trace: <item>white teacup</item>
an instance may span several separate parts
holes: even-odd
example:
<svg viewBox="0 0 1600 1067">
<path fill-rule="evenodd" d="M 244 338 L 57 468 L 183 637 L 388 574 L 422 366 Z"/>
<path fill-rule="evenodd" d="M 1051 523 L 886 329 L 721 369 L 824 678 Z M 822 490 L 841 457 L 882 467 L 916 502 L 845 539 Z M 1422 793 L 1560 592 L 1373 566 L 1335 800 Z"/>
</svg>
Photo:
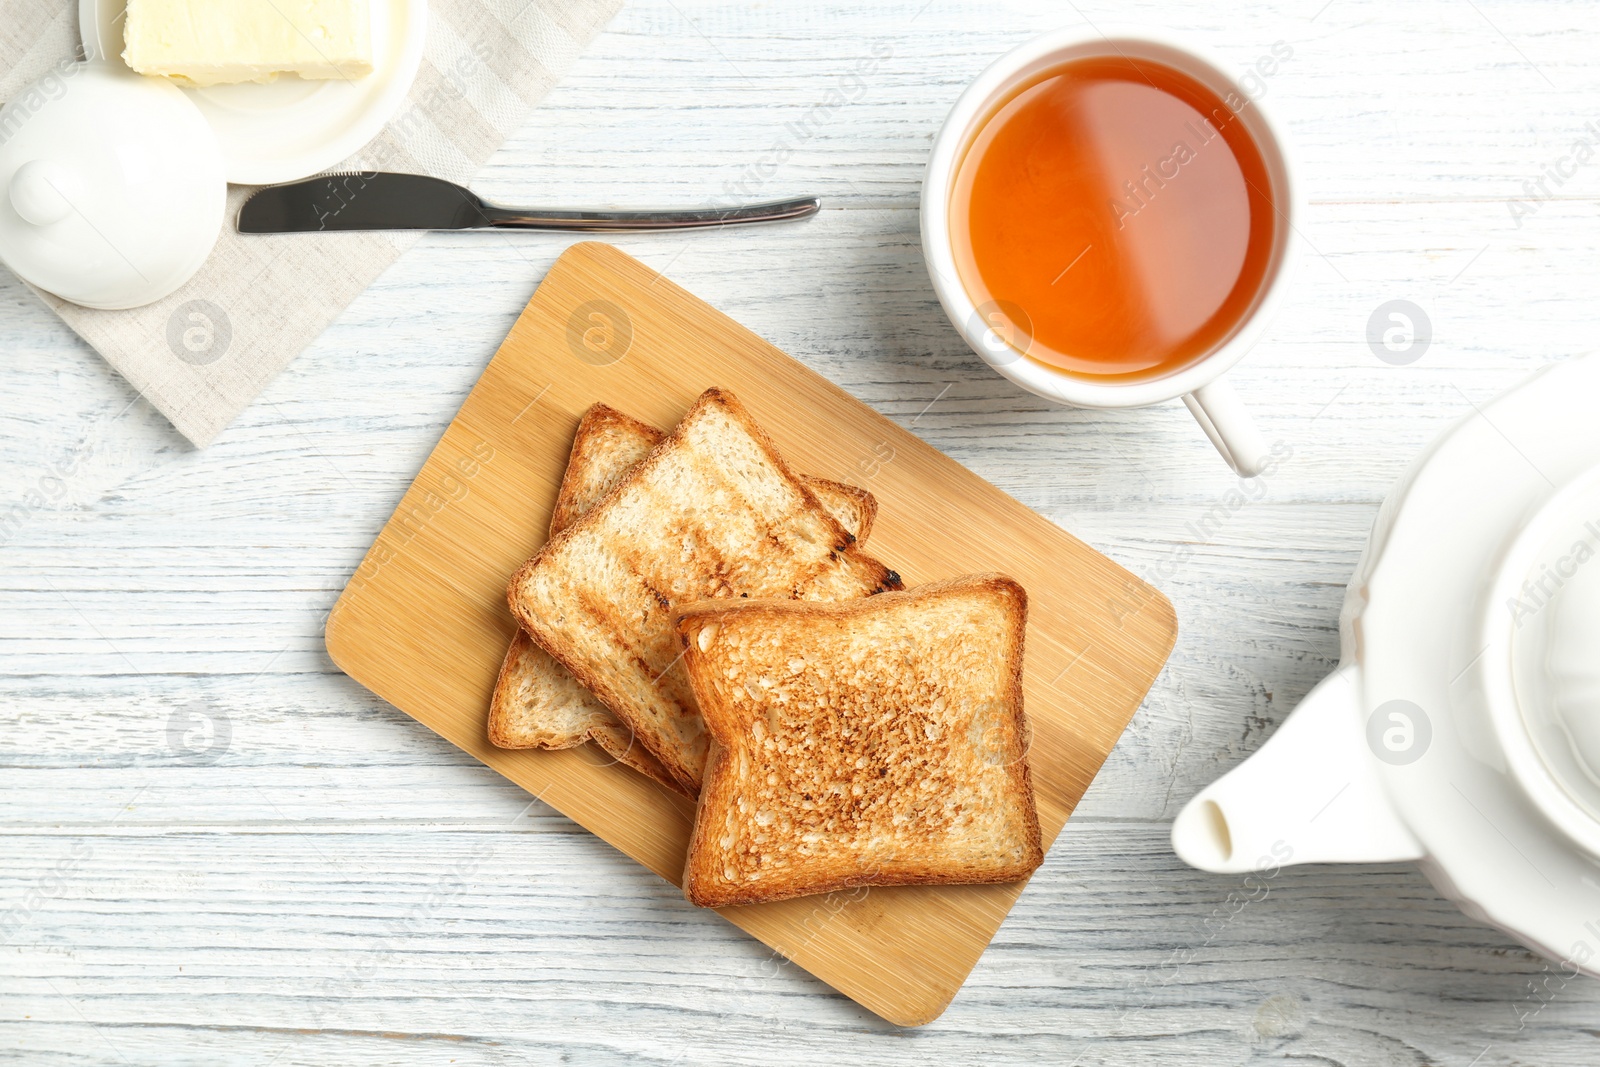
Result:
<svg viewBox="0 0 1600 1067">
<path fill-rule="evenodd" d="M 1270 450 L 1233 389 L 1220 377 L 1247 353 L 1283 300 L 1295 251 L 1296 229 L 1303 214 L 1286 141 L 1253 92 L 1196 49 L 1143 29 L 1102 32 L 1072 27 L 1032 39 L 995 61 L 966 89 L 951 110 L 935 142 L 925 176 L 921 205 L 922 243 L 933 285 L 948 316 L 973 348 L 991 367 L 1024 389 L 1051 400 L 1076 407 L 1115 408 L 1143 406 L 1181 397 L 1224 458 L 1242 475 L 1255 476 L 1264 468 Z M 1128 382 L 1098 380 L 1056 369 L 1021 355 L 1022 348 L 1006 336 L 1015 329 L 1000 312 L 981 316 L 958 276 L 950 227 L 950 197 L 963 150 L 992 109 L 1041 73 L 1076 59 L 1118 55 L 1161 63 L 1201 82 L 1231 106 L 1258 148 L 1267 170 L 1279 219 L 1264 279 L 1250 307 L 1235 330 L 1206 355 L 1159 377 Z"/>
</svg>

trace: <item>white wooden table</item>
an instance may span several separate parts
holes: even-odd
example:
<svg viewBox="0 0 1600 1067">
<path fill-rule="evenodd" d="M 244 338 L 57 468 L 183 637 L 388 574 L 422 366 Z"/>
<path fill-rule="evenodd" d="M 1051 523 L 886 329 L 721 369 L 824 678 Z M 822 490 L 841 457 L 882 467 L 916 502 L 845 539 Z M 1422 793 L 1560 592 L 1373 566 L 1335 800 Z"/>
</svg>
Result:
<svg viewBox="0 0 1600 1067">
<path fill-rule="evenodd" d="M 1508 201 L 1600 127 L 1600 61 L 1593 5 L 1503 0 L 997 3 L 776 4 L 640 0 L 627 8 L 481 178 L 485 194 L 557 205 L 701 203 L 709 195 L 821 194 L 827 209 L 811 223 L 738 232 L 631 238 L 619 244 L 905 425 L 957 459 L 1138 572 L 1155 575 L 1185 543 L 1194 555 L 1163 582 L 1183 627 L 1169 667 L 965 989 L 941 1019 L 917 1031 L 897 1031 L 811 979 L 367 693 L 334 668 L 321 647 L 322 617 L 547 267 L 569 240 L 546 235 L 432 235 L 382 278 L 209 450 L 197 453 L 9 275 L 0 278 L 0 510 L 26 505 L 0 556 L 0 908 L 24 913 L 0 947 L 0 1061 L 32 1064 L 1051 1063 L 1595 1064 L 1600 983 L 1562 981 L 1524 949 L 1462 917 L 1410 867 L 1286 868 L 1265 898 L 1180 865 L 1167 846 L 1169 820 L 1195 790 L 1257 748 L 1337 657 L 1337 606 L 1380 499 L 1408 461 L 1437 431 L 1539 366 L 1593 349 L 1593 300 L 1600 283 L 1600 159 L 1585 165 L 1518 221 Z M 1233 380 L 1292 457 L 1213 530 L 1195 524 L 1238 485 L 1179 405 L 1111 413 L 1061 410 L 1013 389 L 972 357 L 936 307 L 916 242 L 920 167 L 945 109 L 986 61 L 1035 32 L 1083 19 L 1164 23 L 1245 68 L 1282 40 L 1294 53 L 1265 83 L 1302 154 L 1310 242 L 1290 305 Z M 1365 340 L 1373 309 L 1401 297 L 1426 310 L 1434 340 L 1412 365 L 1382 363 Z M 858 84 L 844 72 L 875 53 L 882 62 Z"/>
</svg>

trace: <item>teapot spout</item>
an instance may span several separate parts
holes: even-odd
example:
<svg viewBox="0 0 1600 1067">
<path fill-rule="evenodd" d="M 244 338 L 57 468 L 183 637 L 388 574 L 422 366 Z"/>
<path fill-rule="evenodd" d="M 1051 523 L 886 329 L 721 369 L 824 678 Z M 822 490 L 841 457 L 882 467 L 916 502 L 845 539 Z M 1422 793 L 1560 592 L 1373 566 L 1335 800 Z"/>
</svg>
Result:
<svg viewBox="0 0 1600 1067">
<path fill-rule="evenodd" d="M 1423 858 L 1422 846 L 1395 813 L 1384 792 L 1372 754 L 1367 751 L 1361 705 L 1359 667 L 1347 663 L 1317 685 L 1258 752 L 1190 800 L 1174 822 L 1171 841 L 1178 856 L 1193 867 L 1217 873 L 1238 873 L 1312 862 L 1402 862 Z"/>
</svg>

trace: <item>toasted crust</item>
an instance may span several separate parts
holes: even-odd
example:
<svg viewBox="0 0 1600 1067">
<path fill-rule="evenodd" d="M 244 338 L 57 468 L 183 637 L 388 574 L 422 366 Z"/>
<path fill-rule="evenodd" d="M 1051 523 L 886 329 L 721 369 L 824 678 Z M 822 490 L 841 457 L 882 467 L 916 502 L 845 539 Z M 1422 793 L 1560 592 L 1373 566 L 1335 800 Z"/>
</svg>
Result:
<svg viewBox="0 0 1600 1067">
<path fill-rule="evenodd" d="M 604 752 L 614 760 L 690 799 L 695 798 L 673 779 L 665 767 L 636 740 L 631 730 L 608 712 L 604 722 L 591 728 L 589 738 Z M 552 665 L 560 667 L 551 660 Z"/>
<path fill-rule="evenodd" d="M 604 403 L 595 403 L 581 416 L 551 519 L 550 533 L 552 537 L 597 503 L 667 435 L 663 432 Z M 802 475 L 801 480 L 811 489 L 821 504 L 858 541 L 867 541 L 877 512 L 877 500 L 869 490 L 845 483 Z"/>
<path fill-rule="evenodd" d="M 787 466 L 763 430 L 731 393 L 711 388 L 696 401 L 677 428 L 597 504 L 559 532 L 513 578 L 507 590 L 510 609 L 530 635 L 619 718 L 684 788 L 698 791 L 707 748 L 702 725 L 685 677 L 673 668 L 683 653 L 674 623 L 673 606 L 707 598 L 786 595 L 797 598 L 848 599 L 900 586 L 898 575 L 868 555 Z"/>
<path fill-rule="evenodd" d="M 570 674 L 519 629 L 507 651 L 491 701 L 487 733 L 492 744 L 505 749 L 564 749 L 592 740 L 611 757 L 673 790 L 690 795 L 607 708 L 572 679 Z M 599 500 L 666 435 L 654 428 L 604 404 L 595 404 L 581 417 L 552 518 L 552 532 L 557 532 Z M 866 538 L 876 511 L 876 500 L 866 489 L 826 480 L 806 478 L 824 507 L 861 541 Z"/>
<path fill-rule="evenodd" d="M 801 480 L 813 493 L 821 504 L 858 543 L 868 541 L 877 513 L 877 501 L 874 495 L 864 488 L 831 480 L 802 475 Z"/>
<path fill-rule="evenodd" d="M 689 901 L 707 907 L 750 904 L 862 886 L 1007 882 L 1024 879 L 1042 862 L 1043 852 L 1028 765 L 1021 678 L 1027 602 L 1022 586 L 1002 575 L 984 573 L 850 602 L 755 601 L 695 604 L 678 615 L 688 673 L 713 743 L 682 883 Z"/>
<path fill-rule="evenodd" d="M 559 489 L 549 531 L 552 538 L 601 500 L 665 436 L 660 430 L 602 403 L 591 405 L 580 419 L 574 438 L 568 464 Z"/>
</svg>

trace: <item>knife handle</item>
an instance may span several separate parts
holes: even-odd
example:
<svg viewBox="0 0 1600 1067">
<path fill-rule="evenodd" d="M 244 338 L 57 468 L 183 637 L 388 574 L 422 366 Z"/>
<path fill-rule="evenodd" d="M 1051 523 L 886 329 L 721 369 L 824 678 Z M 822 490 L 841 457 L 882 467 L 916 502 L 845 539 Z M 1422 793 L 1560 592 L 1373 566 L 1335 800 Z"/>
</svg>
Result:
<svg viewBox="0 0 1600 1067">
<path fill-rule="evenodd" d="M 596 232 L 650 231 L 717 227 L 729 225 L 783 221 L 808 217 L 820 211 L 820 200 L 814 196 L 735 207 L 653 211 L 637 210 L 600 211 L 596 210 L 544 210 L 511 208 L 485 204 L 483 210 L 487 226 L 496 228 Z"/>
</svg>

